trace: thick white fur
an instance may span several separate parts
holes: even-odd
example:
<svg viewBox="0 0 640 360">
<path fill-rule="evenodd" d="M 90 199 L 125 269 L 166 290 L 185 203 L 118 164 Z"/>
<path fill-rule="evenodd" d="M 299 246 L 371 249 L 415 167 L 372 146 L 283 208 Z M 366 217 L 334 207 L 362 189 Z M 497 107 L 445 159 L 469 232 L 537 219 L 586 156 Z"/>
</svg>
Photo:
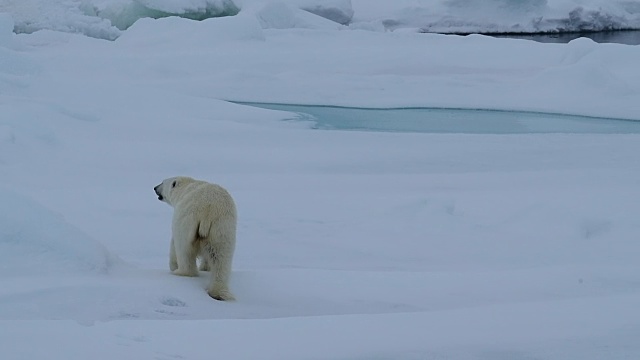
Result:
<svg viewBox="0 0 640 360">
<path fill-rule="evenodd" d="M 170 268 L 173 274 L 181 276 L 197 276 L 196 257 L 201 256 L 201 270 L 211 270 L 211 280 L 207 291 L 210 296 L 217 300 L 235 300 L 229 289 L 229 280 L 236 239 L 237 214 L 235 204 L 230 194 L 221 186 L 187 177 L 174 177 L 166 179 L 159 185 L 154 188 L 160 200 L 166 202 L 174 208 L 172 224 L 172 236 L 170 250 Z"/>
</svg>

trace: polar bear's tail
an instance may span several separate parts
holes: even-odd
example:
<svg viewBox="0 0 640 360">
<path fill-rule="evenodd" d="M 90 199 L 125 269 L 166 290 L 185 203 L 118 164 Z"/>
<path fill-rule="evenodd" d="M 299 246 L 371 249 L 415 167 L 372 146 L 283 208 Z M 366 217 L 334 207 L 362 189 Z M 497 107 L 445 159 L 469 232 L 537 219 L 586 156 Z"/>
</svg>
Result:
<svg viewBox="0 0 640 360">
<path fill-rule="evenodd" d="M 199 222 L 197 232 L 198 238 L 203 239 L 205 239 L 209 237 L 210 231 L 212 226 L 212 222 Z"/>
</svg>

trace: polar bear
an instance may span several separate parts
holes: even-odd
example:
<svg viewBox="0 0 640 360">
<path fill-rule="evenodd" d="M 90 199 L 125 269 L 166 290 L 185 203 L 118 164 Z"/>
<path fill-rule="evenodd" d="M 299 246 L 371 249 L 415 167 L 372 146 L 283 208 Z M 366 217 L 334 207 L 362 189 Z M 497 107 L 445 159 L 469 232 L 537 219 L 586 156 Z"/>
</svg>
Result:
<svg viewBox="0 0 640 360">
<path fill-rule="evenodd" d="M 159 200 L 164 201 L 174 208 L 172 224 L 172 235 L 170 249 L 170 262 L 169 267 L 173 274 L 181 276 L 197 276 L 196 258 L 201 256 L 201 269 L 211 269 L 211 279 L 207 291 L 212 298 L 223 301 L 235 299 L 228 286 L 236 239 L 237 212 L 235 204 L 230 194 L 221 186 L 187 177 L 173 177 L 164 180 L 154 188 Z"/>
</svg>

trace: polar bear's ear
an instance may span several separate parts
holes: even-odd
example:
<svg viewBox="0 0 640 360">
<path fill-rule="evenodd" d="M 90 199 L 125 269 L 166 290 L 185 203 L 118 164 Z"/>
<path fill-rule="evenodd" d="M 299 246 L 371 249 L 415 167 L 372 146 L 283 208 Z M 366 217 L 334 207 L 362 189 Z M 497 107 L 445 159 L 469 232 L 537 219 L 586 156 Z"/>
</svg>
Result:
<svg viewBox="0 0 640 360">
<path fill-rule="evenodd" d="M 174 180 L 172 184 L 172 188 L 175 188 L 177 183 L 178 182 Z"/>
</svg>

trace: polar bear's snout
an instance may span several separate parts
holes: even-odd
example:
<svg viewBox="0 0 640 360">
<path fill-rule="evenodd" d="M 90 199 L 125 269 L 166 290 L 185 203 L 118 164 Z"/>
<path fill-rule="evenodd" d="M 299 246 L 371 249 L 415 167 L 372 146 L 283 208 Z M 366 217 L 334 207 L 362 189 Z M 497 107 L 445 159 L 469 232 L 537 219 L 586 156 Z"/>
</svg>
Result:
<svg viewBox="0 0 640 360">
<path fill-rule="evenodd" d="M 154 191 L 158 197 L 159 200 L 164 200 L 164 198 L 162 194 L 159 190 L 162 184 L 160 184 L 154 187 Z"/>
</svg>

